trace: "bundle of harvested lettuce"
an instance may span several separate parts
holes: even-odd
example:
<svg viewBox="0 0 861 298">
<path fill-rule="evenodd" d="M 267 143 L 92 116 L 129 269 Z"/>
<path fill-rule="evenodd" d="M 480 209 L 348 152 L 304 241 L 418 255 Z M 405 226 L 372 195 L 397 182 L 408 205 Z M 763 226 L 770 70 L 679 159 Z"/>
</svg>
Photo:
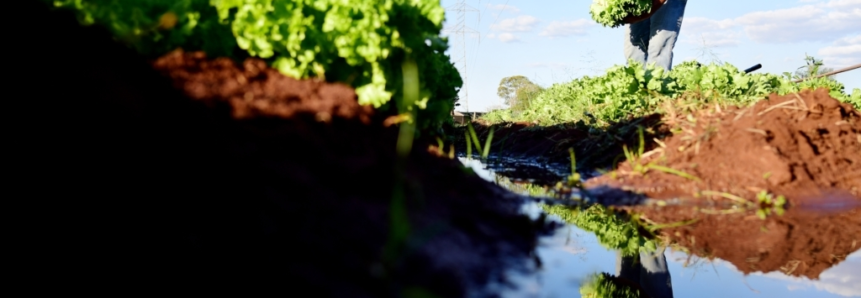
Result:
<svg viewBox="0 0 861 298">
<path fill-rule="evenodd" d="M 651 11 L 653 4 L 652 0 L 594 0 L 590 8 L 590 12 L 593 19 L 600 24 L 606 27 L 614 28 L 624 24 L 629 23 L 626 19 L 646 14 Z"/>
</svg>

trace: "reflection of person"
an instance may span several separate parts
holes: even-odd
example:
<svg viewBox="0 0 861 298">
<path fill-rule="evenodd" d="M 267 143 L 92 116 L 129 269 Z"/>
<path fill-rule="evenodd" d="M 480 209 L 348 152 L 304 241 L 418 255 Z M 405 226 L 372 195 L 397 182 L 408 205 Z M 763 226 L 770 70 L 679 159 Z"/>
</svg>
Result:
<svg viewBox="0 0 861 298">
<path fill-rule="evenodd" d="M 626 36 L 624 46 L 624 51 L 627 59 L 636 61 L 645 65 L 653 63 L 657 66 L 670 71 L 671 67 L 673 55 L 672 51 L 677 39 L 680 30 L 686 4 L 688 0 L 666 0 L 665 4 L 652 14 L 649 18 L 635 23 L 629 24 L 626 28 Z"/>
<path fill-rule="evenodd" d="M 663 247 L 654 252 L 648 253 L 642 252 L 637 256 L 624 256 L 617 251 L 616 270 L 615 276 L 606 273 L 596 274 L 586 283 L 581 285 L 580 292 L 581 296 L 587 298 L 639 298 L 643 297 L 654 298 L 673 298 L 671 279 L 666 263 Z"/>
<path fill-rule="evenodd" d="M 623 257 L 620 252 L 617 252 L 616 275 L 622 279 L 639 285 L 640 289 L 647 297 L 654 298 L 672 298 L 673 296 L 670 274 L 668 270 L 664 253 L 665 248 L 662 247 L 655 251 L 647 253 L 641 252 L 639 258 L 639 262 L 633 257 Z"/>
</svg>

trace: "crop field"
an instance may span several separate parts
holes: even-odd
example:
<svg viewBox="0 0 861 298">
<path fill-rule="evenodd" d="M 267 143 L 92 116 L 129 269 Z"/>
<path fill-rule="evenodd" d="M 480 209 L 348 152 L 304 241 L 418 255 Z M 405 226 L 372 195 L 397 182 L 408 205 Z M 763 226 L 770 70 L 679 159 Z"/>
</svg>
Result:
<svg viewBox="0 0 861 298">
<path fill-rule="evenodd" d="M 809 76 L 799 81 L 791 74 L 748 73 L 728 64 L 685 62 L 669 70 L 633 62 L 608 68 L 602 75 L 585 76 L 544 88 L 530 87 L 519 94 L 529 100 L 456 123 L 452 118 L 465 82 L 448 53 L 450 41 L 441 35 L 447 11 L 435 0 L 30 0 L 20 12 L 34 20 L 14 30 L 23 31 L 25 51 L 12 53 L 23 63 L 10 85 L 29 91 L 24 108 L 12 110 L 11 190 L 35 206 L 27 215 L 26 248 L 37 253 L 23 277 L 52 288 L 92 293 L 184 291 L 217 295 L 232 290 L 337 297 L 660 297 L 655 291 L 693 298 L 704 287 L 723 288 L 740 296 L 781 296 L 798 284 L 810 285 L 800 295 L 833 295 L 814 283 L 847 272 L 856 281 L 861 223 L 861 91 L 817 75 L 818 61 L 809 56 Z M 614 28 L 653 8 L 649 0 L 594 1 L 591 14 L 597 23 Z"/>
</svg>

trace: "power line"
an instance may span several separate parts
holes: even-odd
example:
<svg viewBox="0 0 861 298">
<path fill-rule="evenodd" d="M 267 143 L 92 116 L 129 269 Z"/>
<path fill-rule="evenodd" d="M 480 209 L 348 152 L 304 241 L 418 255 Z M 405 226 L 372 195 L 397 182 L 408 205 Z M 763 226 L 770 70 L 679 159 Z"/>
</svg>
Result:
<svg viewBox="0 0 861 298">
<path fill-rule="evenodd" d="M 462 91 L 465 108 L 465 111 L 469 112 L 469 101 L 467 57 L 466 51 L 467 43 L 467 33 L 471 35 L 477 35 L 480 43 L 480 33 L 466 25 L 467 13 L 474 12 L 479 13 L 479 23 L 480 21 L 480 10 L 466 4 L 464 0 L 459 0 L 456 4 L 445 9 L 448 11 L 457 13 L 455 24 L 452 29 L 443 30 L 443 32 L 456 36 L 454 45 L 459 45 L 461 49 L 461 54 L 460 58 L 455 60 L 455 65 L 459 61 L 461 64 L 461 73 L 463 80 L 463 86 Z"/>
</svg>

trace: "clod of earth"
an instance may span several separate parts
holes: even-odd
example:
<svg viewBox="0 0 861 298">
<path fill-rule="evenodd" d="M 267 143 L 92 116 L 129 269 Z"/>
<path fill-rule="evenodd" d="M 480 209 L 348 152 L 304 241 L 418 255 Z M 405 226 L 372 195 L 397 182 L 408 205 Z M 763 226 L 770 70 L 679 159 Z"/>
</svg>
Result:
<svg viewBox="0 0 861 298">
<path fill-rule="evenodd" d="M 791 204 L 802 204 L 806 199 L 818 196 L 822 191 L 839 190 L 861 199 L 861 144 L 855 140 L 861 133 L 861 114 L 849 104 L 841 103 L 831 97 L 825 89 L 781 96 L 772 96 L 748 108 L 729 108 L 717 113 L 705 109 L 692 116 L 664 119 L 667 124 L 678 128 L 677 133 L 663 141 L 664 147 L 639 163 L 657 161 L 660 165 L 692 174 L 702 180 L 693 180 L 660 171 L 650 171 L 644 175 L 632 172 L 633 166 L 629 160 L 619 166 L 617 180 L 605 175 L 586 182 L 587 187 L 606 185 L 641 191 L 654 198 L 683 197 L 694 197 L 705 192 L 720 192 L 732 194 L 753 201 L 761 191 L 777 195 L 785 195 Z"/>
</svg>

